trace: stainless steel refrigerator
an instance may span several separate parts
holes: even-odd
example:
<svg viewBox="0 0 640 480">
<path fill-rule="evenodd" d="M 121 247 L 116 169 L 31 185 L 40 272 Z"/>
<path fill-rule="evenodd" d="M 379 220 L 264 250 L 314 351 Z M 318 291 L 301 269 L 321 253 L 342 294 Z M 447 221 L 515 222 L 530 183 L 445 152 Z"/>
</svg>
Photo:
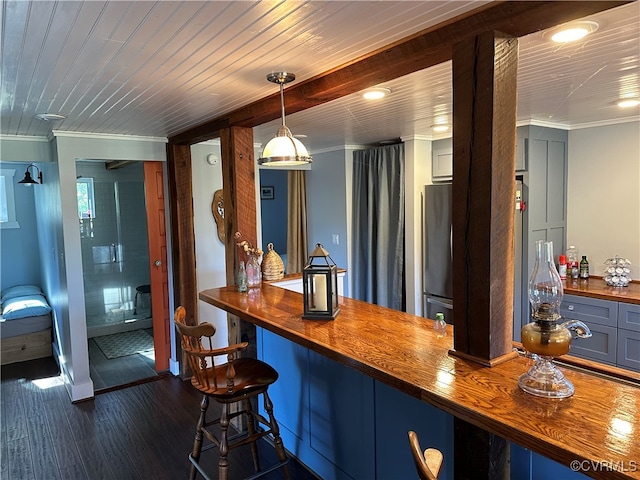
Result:
<svg viewBox="0 0 640 480">
<path fill-rule="evenodd" d="M 446 322 L 452 323 L 453 300 L 452 269 L 452 183 L 425 186 L 423 201 L 423 309 L 425 317 L 434 319 L 437 312 L 444 313 Z"/>
<path fill-rule="evenodd" d="M 453 255 L 452 246 L 452 184 L 448 183 L 425 186 L 423 201 L 423 316 L 434 319 L 437 312 L 444 312 L 446 323 L 453 323 L 453 289 L 452 284 L 453 270 L 452 259 Z M 514 241 L 514 339 L 520 341 L 521 315 L 521 306 L 523 301 L 527 301 L 527 296 L 523 296 L 522 261 L 522 242 L 523 226 L 522 213 L 524 209 L 524 196 L 522 178 L 516 178 Z"/>
</svg>

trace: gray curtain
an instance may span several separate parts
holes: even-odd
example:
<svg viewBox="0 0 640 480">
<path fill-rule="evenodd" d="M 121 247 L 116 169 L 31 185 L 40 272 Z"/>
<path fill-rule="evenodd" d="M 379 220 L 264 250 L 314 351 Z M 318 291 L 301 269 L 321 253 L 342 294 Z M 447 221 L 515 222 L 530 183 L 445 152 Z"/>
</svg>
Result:
<svg viewBox="0 0 640 480">
<path fill-rule="evenodd" d="M 353 269 L 353 296 L 358 299 L 399 310 L 405 310 L 406 305 L 405 294 L 404 271 L 405 190 L 404 173 L 405 168 L 403 143 L 364 150 L 353 151 L 353 239 L 352 247 Z"/>
<path fill-rule="evenodd" d="M 307 250 L 307 218 L 306 195 L 306 172 L 303 170 L 292 170 L 288 172 L 288 215 L 287 219 L 288 223 L 287 236 L 287 265 L 285 266 L 287 274 L 301 272 L 306 264 L 308 259 Z"/>
</svg>

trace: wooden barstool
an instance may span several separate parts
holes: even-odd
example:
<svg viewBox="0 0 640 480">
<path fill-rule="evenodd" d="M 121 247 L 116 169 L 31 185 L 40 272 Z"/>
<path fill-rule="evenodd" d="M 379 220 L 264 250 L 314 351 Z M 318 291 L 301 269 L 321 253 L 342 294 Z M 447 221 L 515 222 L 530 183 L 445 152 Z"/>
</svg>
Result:
<svg viewBox="0 0 640 480">
<path fill-rule="evenodd" d="M 209 480 L 200 463 L 200 455 L 202 451 L 217 447 L 219 452 L 218 473 L 218 480 L 228 480 L 228 453 L 231 449 L 249 444 L 251 447 L 254 467 L 256 474 L 248 478 L 256 478 L 282 467 L 285 478 L 289 479 L 288 460 L 279 432 L 279 428 L 273 413 L 273 406 L 267 392 L 269 386 L 277 380 L 278 374 L 271 366 L 259 360 L 250 358 L 236 358 L 238 353 L 249 346 L 247 342 L 216 349 L 212 349 L 212 338 L 215 333 L 215 327 L 207 322 L 192 327 L 185 324 L 186 310 L 180 305 L 174 313 L 174 322 L 181 337 L 182 348 L 193 374 L 191 381 L 192 385 L 203 394 L 192 452 L 188 457 L 191 463 L 190 480 L 195 479 L 197 472 Z M 260 470 L 257 445 L 257 440 L 270 434 L 279 462 L 266 469 Z M 230 420 L 241 415 L 246 416 L 247 431 L 229 437 L 228 430 Z M 222 410 L 221 417 L 207 422 L 206 416 L 210 398 L 221 404 Z M 263 395 L 264 407 L 269 419 L 252 409 L 251 400 L 261 394 Z M 219 438 L 208 428 L 219 424 L 221 431 Z M 242 407 L 234 412 L 230 412 L 230 405 L 240 402 Z M 227 356 L 226 363 L 216 364 L 215 357 Z M 212 443 L 203 448 L 203 436 Z M 267 428 L 263 430 L 256 428 L 255 421 Z M 204 338 L 208 339 L 208 349 L 203 344 Z"/>
<path fill-rule="evenodd" d="M 409 431 L 408 434 L 410 446 L 417 472 L 420 480 L 437 480 L 440 473 L 443 461 L 443 454 L 438 450 L 433 448 L 429 448 L 422 452 L 417 435 L 414 431 Z"/>
</svg>

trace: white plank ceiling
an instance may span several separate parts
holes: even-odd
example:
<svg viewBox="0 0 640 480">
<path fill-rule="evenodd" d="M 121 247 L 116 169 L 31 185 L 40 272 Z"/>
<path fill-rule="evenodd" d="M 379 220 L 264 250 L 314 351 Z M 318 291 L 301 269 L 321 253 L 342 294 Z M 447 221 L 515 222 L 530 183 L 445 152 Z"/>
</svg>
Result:
<svg viewBox="0 0 640 480">
<path fill-rule="evenodd" d="M 213 1 L 209 2 L 135 1 L 3 1 L 0 85 L 0 135 L 46 136 L 53 129 L 58 131 L 168 137 L 276 92 L 279 88 L 265 79 L 268 72 L 284 70 L 296 73 L 297 81 L 312 77 L 424 29 L 481 6 L 485 2 L 453 1 L 309 1 Z M 570 129 L 639 119 L 639 107 L 623 110 L 614 104 L 622 96 L 640 96 L 640 6 L 638 2 L 589 17 L 599 23 L 599 29 L 584 40 L 564 47 L 550 42 L 546 31 L 520 38 L 518 121 Z M 384 101 L 366 102 L 356 94 L 286 117 L 292 133 L 308 135 L 304 142 L 313 151 L 340 145 L 364 145 L 390 139 L 432 135 L 431 127 L 439 116 L 452 122 L 451 64 L 447 63 L 382 84 L 393 91 Z M 275 133 L 279 120 L 254 128 L 255 142 L 266 142 Z M 49 112 L 67 116 L 63 121 L 41 122 L 34 115 Z"/>
</svg>

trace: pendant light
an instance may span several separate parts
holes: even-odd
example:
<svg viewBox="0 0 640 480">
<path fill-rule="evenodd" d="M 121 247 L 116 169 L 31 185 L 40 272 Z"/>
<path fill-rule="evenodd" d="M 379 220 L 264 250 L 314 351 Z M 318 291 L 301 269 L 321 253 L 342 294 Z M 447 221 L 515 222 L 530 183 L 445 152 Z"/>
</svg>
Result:
<svg viewBox="0 0 640 480">
<path fill-rule="evenodd" d="M 275 136 L 266 145 L 258 162 L 260 165 L 269 166 L 291 166 L 307 164 L 312 162 L 312 158 L 303 144 L 298 139 L 294 138 L 289 129 L 285 124 L 285 113 L 283 88 L 285 84 L 295 80 L 295 75 L 287 72 L 275 72 L 267 75 L 267 80 L 280 85 L 280 91 L 282 118 L 282 123 Z"/>
</svg>

